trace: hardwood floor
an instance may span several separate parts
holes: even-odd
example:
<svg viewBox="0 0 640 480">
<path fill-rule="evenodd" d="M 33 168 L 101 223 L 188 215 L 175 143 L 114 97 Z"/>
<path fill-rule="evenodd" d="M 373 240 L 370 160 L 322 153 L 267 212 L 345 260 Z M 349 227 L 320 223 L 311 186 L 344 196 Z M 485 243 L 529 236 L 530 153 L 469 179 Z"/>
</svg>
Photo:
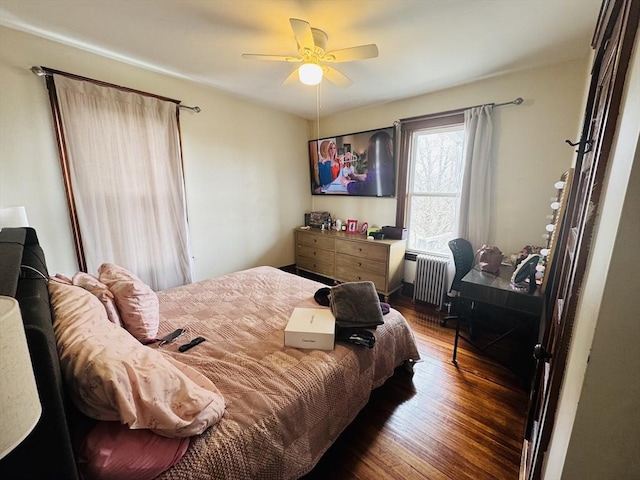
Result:
<svg viewBox="0 0 640 480">
<path fill-rule="evenodd" d="M 451 362 L 454 333 L 453 325 L 442 328 L 439 323 L 442 315 L 429 306 L 413 304 L 410 298 L 398 295 L 391 298 L 391 304 L 403 314 L 413 329 L 422 359 L 414 368 L 413 376 L 402 368 L 381 387 L 374 391 L 368 404 L 304 480 L 347 479 L 377 480 L 392 479 L 495 479 L 504 480 L 517 479 L 518 475 L 528 397 L 519 378 L 503 367 L 462 343 L 459 348 L 457 369 Z"/>
</svg>

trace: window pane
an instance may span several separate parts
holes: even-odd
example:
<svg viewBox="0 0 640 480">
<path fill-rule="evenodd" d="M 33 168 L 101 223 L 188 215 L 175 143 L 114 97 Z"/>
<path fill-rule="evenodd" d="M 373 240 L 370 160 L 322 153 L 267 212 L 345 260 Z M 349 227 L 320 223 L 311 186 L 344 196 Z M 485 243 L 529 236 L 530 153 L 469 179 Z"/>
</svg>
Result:
<svg viewBox="0 0 640 480">
<path fill-rule="evenodd" d="M 409 202 L 409 228 L 408 249 L 446 254 L 450 253 L 447 242 L 451 239 L 458 206 L 458 199 L 449 197 L 411 196 Z"/>
<path fill-rule="evenodd" d="M 461 126 L 454 129 L 423 131 L 415 132 L 413 139 L 413 173 L 411 185 L 411 192 L 418 193 L 440 193 L 457 194 L 460 188 L 459 184 L 462 152 L 464 139 L 464 130 Z"/>
</svg>

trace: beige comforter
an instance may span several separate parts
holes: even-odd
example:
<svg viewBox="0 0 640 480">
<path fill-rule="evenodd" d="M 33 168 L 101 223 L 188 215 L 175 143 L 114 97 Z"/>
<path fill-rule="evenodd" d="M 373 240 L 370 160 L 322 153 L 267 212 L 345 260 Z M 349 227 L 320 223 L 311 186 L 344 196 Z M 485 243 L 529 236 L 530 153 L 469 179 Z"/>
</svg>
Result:
<svg viewBox="0 0 640 480">
<path fill-rule="evenodd" d="M 386 322 L 375 330 L 377 342 L 373 349 L 349 344 L 336 343 L 334 351 L 304 350 L 284 346 L 284 328 L 294 307 L 318 307 L 313 298 L 315 291 L 324 285 L 269 267 L 258 267 L 158 293 L 161 317 L 159 337 L 185 326 L 189 334 L 163 349 L 182 362 L 195 368 L 212 380 L 225 398 L 227 409 L 221 421 L 201 435 L 193 438 L 188 451 L 179 463 L 159 477 L 163 479 L 294 479 L 310 471 L 322 455 L 368 401 L 371 390 L 383 384 L 404 361 L 420 359 L 413 336 L 404 318 L 395 309 L 383 317 Z M 206 341 L 184 353 L 178 353 L 177 346 L 196 336 L 204 336 Z"/>
</svg>

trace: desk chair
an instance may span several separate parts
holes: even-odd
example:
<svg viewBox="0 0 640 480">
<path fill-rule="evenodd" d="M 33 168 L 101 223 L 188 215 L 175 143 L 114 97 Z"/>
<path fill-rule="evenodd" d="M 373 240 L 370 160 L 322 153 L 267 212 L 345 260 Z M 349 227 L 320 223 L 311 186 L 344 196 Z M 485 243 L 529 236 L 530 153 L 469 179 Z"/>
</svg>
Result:
<svg viewBox="0 0 640 480">
<path fill-rule="evenodd" d="M 460 306 L 459 295 L 462 278 L 473 268 L 474 255 L 473 248 L 469 241 L 463 238 L 457 238 L 447 242 L 452 253 L 455 267 L 455 273 L 451 288 L 448 294 L 450 307 L 449 309 L 450 313 L 453 311 L 453 315 L 449 315 L 440 321 L 441 326 L 446 326 L 449 320 L 458 320 L 461 318 L 460 311 Z"/>
</svg>

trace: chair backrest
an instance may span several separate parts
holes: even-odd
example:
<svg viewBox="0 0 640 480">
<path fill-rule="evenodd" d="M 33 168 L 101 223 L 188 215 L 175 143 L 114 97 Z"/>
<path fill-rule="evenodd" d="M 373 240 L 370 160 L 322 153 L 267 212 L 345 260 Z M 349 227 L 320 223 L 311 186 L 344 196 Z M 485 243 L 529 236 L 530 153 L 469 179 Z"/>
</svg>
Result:
<svg viewBox="0 0 640 480">
<path fill-rule="evenodd" d="M 473 248 L 469 241 L 463 238 L 457 238 L 448 242 L 448 245 L 452 252 L 455 266 L 455 275 L 452 283 L 451 290 L 460 291 L 461 279 L 473 268 L 474 255 Z"/>
</svg>

